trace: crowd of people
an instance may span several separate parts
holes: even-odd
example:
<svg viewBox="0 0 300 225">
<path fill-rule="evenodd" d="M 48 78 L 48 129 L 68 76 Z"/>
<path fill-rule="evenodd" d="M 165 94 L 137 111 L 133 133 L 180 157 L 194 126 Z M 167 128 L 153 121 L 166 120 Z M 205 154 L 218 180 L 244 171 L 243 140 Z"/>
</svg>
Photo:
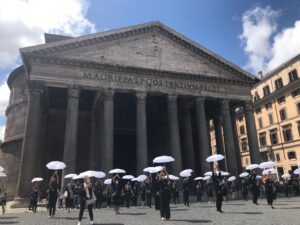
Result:
<svg viewBox="0 0 300 225">
<path fill-rule="evenodd" d="M 142 182 L 125 180 L 118 174 L 112 174 L 111 184 L 104 184 L 101 179 L 97 179 L 86 176 L 81 180 L 71 180 L 61 192 L 59 181 L 60 181 L 57 171 L 51 177 L 48 190 L 45 192 L 35 184 L 31 193 L 30 208 L 34 214 L 36 213 L 38 201 L 42 198 L 40 193 L 46 193 L 47 205 L 50 219 L 54 217 L 56 209 L 64 207 L 67 213 L 75 209 L 79 209 L 79 225 L 81 224 L 82 217 L 85 209 L 87 208 L 92 225 L 94 220 L 93 211 L 94 208 L 98 210 L 103 206 L 113 208 L 115 214 L 120 214 L 120 206 L 124 204 L 126 208 L 138 206 L 152 208 L 152 200 L 154 200 L 154 208 L 160 211 L 161 221 L 169 220 L 171 216 L 170 211 L 170 203 L 177 204 L 180 202 L 180 192 L 182 192 L 182 199 L 185 206 L 189 208 L 190 200 L 190 195 L 195 194 L 198 202 L 205 200 L 209 203 L 215 201 L 217 212 L 223 213 L 222 206 L 223 200 L 236 199 L 239 191 L 243 199 L 248 200 L 248 192 L 251 192 L 253 204 L 258 205 L 258 197 L 264 195 L 270 208 L 274 209 L 273 202 L 279 188 L 274 179 L 274 175 L 269 173 L 261 177 L 257 176 L 255 170 L 252 170 L 250 175 L 237 180 L 229 181 L 227 177 L 222 175 L 217 163 L 215 163 L 210 177 L 206 180 L 199 180 L 195 181 L 190 177 L 186 177 L 181 180 L 177 181 L 170 179 L 166 166 L 157 173 L 151 174 Z M 288 197 L 289 191 L 289 183 L 292 182 L 295 195 L 299 195 L 299 179 L 288 180 L 284 178 L 283 183 L 284 191 Z M 207 198 L 203 198 L 206 194 Z"/>
</svg>

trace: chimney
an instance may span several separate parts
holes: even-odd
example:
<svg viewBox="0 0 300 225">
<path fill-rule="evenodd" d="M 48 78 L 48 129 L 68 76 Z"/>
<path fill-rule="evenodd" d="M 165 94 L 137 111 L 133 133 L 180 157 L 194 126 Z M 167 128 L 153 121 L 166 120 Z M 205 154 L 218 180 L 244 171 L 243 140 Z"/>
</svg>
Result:
<svg viewBox="0 0 300 225">
<path fill-rule="evenodd" d="M 263 79 L 264 76 L 262 71 L 259 71 L 257 75 L 260 79 Z"/>
</svg>

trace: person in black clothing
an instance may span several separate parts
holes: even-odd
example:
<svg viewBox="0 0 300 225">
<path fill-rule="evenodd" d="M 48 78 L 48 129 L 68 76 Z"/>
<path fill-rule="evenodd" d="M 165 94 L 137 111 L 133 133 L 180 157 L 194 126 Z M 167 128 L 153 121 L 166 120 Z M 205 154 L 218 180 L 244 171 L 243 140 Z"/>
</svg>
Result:
<svg viewBox="0 0 300 225">
<path fill-rule="evenodd" d="M 132 196 L 132 190 L 130 182 L 128 181 L 125 186 L 124 189 L 125 199 L 126 207 L 129 208 L 130 204 L 131 194 Z"/>
<path fill-rule="evenodd" d="M 48 192 L 48 201 L 49 215 L 48 219 L 54 218 L 56 208 L 57 198 L 58 200 L 59 184 L 59 177 L 57 171 L 55 171 L 55 172 L 51 178 L 50 181 L 50 186 Z"/>
<path fill-rule="evenodd" d="M 81 188 L 81 185 L 78 180 L 77 182 L 73 187 L 73 193 L 74 202 L 73 204 L 75 209 L 75 206 L 78 210 L 79 209 L 80 203 L 80 197 L 79 192 Z"/>
<path fill-rule="evenodd" d="M 146 186 L 144 182 L 142 182 L 141 185 L 141 198 L 142 206 L 144 207 L 145 206 L 146 194 Z"/>
<path fill-rule="evenodd" d="M 118 174 L 116 174 L 112 179 L 112 185 L 111 183 L 112 193 L 112 202 L 114 206 L 114 210 L 115 214 L 119 214 L 119 210 L 120 206 L 123 202 L 122 193 L 122 187 L 120 182 L 120 178 Z"/>
<path fill-rule="evenodd" d="M 152 191 L 152 179 L 151 175 L 147 178 L 146 183 L 146 204 L 150 209 L 151 207 Z"/>
<path fill-rule="evenodd" d="M 96 209 L 100 210 L 101 206 L 101 202 L 103 197 L 103 184 L 101 180 L 100 179 L 95 183 L 95 187 L 96 203 Z"/>
<path fill-rule="evenodd" d="M 160 206 L 159 191 L 159 184 L 157 179 L 153 179 L 152 182 L 152 188 L 155 198 L 154 197 L 155 203 L 155 210 L 160 210 Z"/>
<path fill-rule="evenodd" d="M 90 224 L 94 224 L 93 219 L 93 203 L 94 203 L 93 199 L 97 200 L 93 191 L 92 185 L 88 176 L 85 176 L 84 178 L 84 182 L 83 187 L 80 191 L 80 203 L 79 220 L 78 225 L 81 225 L 81 223 L 84 211 L 86 207 L 87 207 L 89 214 L 90 220 Z"/>
<path fill-rule="evenodd" d="M 241 189 L 244 200 L 247 201 L 248 199 L 248 183 L 246 178 L 244 176 L 241 180 Z"/>
<path fill-rule="evenodd" d="M 201 202 L 201 181 L 199 180 L 196 186 L 196 190 L 197 202 Z"/>
<path fill-rule="evenodd" d="M 70 183 L 66 186 L 64 194 L 65 200 L 66 211 L 69 213 L 71 208 L 74 209 L 73 205 L 74 201 L 73 196 L 72 183 Z"/>
<path fill-rule="evenodd" d="M 273 204 L 274 197 L 275 187 L 273 183 L 273 177 L 271 173 L 271 171 L 269 171 L 269 173 L 262 179 L 264 183 L 265 187 L 265 192 L 267 200 L 268 206 L 272 209 L 274 209 Z"/>
<path fill-rule="evenodd" d="M 189 207 L 189 179 L 188 177 L 184 179 L 183 182 L 183 201 L 185 206 Z"/>
<path fill-rule="evenodd" d="M 159 191 L 160 205 L 160 209 L 161 221 L 169 220 L 171 215 L 170 212 L 170 196 L 169 183 L 168 185 L 169 180 L 169 176 L 167 171 L 165 167 L 164 168 L 164 169 L 159 173 L 157 177 L 159 184 Z"/>
<path fill-rule="evenodd" d="M 287 197 L 289 197 L 288 194 L 289 191 L 288 188 L 289 181 L 288 178 L 283 178 L 283 182 L 284 186 L 285 197 L 289 198 Z"/>
<path fill-rule="evenodd" d="M 254 170 L 252 170 L 252 172 L 249 178 L 250 189 L 252 194 L 252 198 L 253 204 L 254 204 L 258 205 L 257 201 L 258 197 L 258 189 L 256 175 L 256 171 Z"/>
<path fill-rule="evenodd" d="M 30 203 L 31 209 L 33 213 L 36 213 L 38 200 L 39 196 L 39 194 L 37 186 L 34 186 L 30 196 Z"/>
<path fill-rule="evenodd" d="M 212 173 L 213 188 L 214 188 L 216 199 L 216 206 L 217 212 L 223 213 L 222 208 L 223 194 L 223 190 L 222 186 L 224 185 L 224 181 L 222 175 L 221 177 L 221 172 L 217 163 L 214 164 L 214 169 Z"/>
<path fill-rule="evenodd" d="M 137 183 L 136 181 L 133 185 L 132 190 L 132 196 L 133 206 L 137 206 L 138 194 L 138 188 Z"/>
</svg>

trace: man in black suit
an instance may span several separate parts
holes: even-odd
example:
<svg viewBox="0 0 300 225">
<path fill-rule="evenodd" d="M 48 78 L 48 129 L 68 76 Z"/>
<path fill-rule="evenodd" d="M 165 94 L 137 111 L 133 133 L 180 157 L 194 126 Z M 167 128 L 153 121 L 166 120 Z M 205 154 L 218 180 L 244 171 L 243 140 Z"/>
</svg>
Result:
<svg viewBox="0 0 300 225">
<path fill-rule="evenodd" d="M 216 199 L 216 206 L 217 212 L 223 213 L 222 209 L 223 193 L 223 185 L 224 183 L 222 175 L 221 177 L 221 172 L 217 163 L 214 163 L 214 169 L 212 173 L 213 186 L 214 188 Z"/>
</svg>

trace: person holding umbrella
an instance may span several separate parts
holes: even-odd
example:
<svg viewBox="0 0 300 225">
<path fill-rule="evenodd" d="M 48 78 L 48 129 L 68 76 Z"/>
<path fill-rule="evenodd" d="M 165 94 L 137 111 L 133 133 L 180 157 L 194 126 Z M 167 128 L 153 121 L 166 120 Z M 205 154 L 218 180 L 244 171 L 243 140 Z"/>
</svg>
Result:
<svg viewBox="0 0 300 225">
<path fill-rule="evenodd" d="M 149 175 L 146 181 L 146 205 L 149 207 L 147 208 L 151 208 L 152 192 L 152 177 L 153 176 Z"/>
<path fill-rule="evenodd" d="M 59 187 L 59 177 L 57 171 L 55 171 L 50 180 L 49 188 L 48 193 L 48 203 L 49 215 L 48 219 L 54 218 L 56 209 L 56 205 L 58 197 Z"/>
<path fill-rule="evenodd" d="M 263 179 L 262 179 L 265 186 L 265 190 L 268 206 L 272 209 L 274 209 L 273 204 L 274 197 L 275 187 L 273 183 L 273 176 L 271 171 L 269 171 L 268 174 L 263 177 Z"/>
<path fill-rule="evenodd" d="M 216 161 L 214 164 L 214 169 L 212 173 L 212 177 L 213 185 L 215 193 L 216 199 L 216 206 L 217 212 L 223 213 L 222 209 L 223 193 L 223 188 L 222 188 L 224 184 L 224 180 L 219 169 L 218 163 Z"/>
<path fill-rule="evenodd" d="M 122 195 L 122 187 L 120 182 L 120 178 L 118 174 L 117 174 L 113 176 L 111 185 L 112 191 L 112 202 L 114 206 L 114 210 L 115 214 L 119 214 L 120 213 L 119 210 L 120 206 L 123 202 Z"/>
<path fill-rule="evenodd" d="M 202 185 L 201 184 L 201 180 L 197 180 L 196 189 L 197 202 L 201 202 L 201 196 L 202 198 L 201 194 L 202 195 L 201 191 Z"/>
<path fill-rule="evenodd" d="M 184 178 L 183 183 L 183 197 L 184 205 L 187 207 L 189 207 L 189 177 L 185 177 L 187 178 Z"/>
<path fill-rule="evenodd" d="M 159 190 L 160 205 L 160 209 L 161 221 L 169 220 L 171 215 L 170 214 L 170 204 L 169 197 L 170 199 L 169 180 L 169 175 L 165 166 L 162 171 L 158 174 Z"/>
<path fill-rule="evenodd" d="M 252 194 L 252 200 L 253 204 L 254 204 L 258 205 L 257 201 L 258 197 L 258 188 L 257 184 L 256 173 L 255 168 L 254 171 L 253 169 L 249 178 L 250 189 Z"/>
<path fill-rule="evenodd" d="M 35 185 L 32 190 L 30 197 L 30 207 L 33 213 L 36 213 L 37 209 L 37 205 L 38 201 L 39 193 L 37 185 Z"/>
</svg>

